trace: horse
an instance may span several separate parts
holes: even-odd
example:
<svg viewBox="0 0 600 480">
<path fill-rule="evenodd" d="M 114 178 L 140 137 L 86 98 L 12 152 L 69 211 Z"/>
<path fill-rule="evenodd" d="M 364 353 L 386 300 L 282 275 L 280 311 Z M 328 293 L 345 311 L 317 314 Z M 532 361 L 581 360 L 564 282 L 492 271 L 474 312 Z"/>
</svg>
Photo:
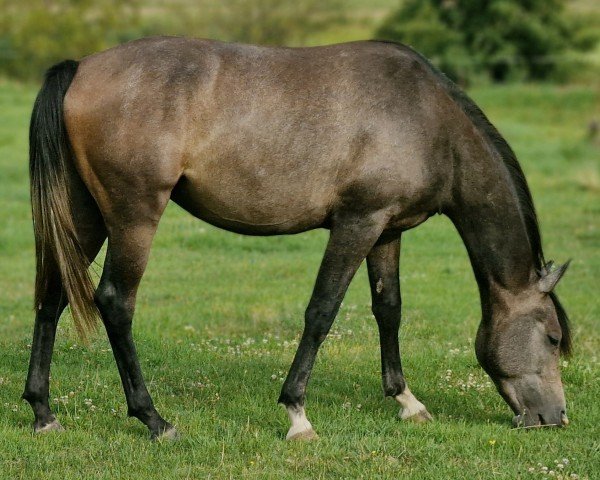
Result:
<svg viewBox="0 0 600 480">
<path fill-rule="evenodd" d="M 23 396 L 33 408 L 35 433 L 63 429 L 49 407 L 49 372 L 58 319 L 69 303 L 78 333 L 84 338 L 100 320 L 104 324 L 122 382 L 129 414 L 147 425 L 151 438 L 177 438 L 176 428 L 158 413 L 145 384 L 131 334 L 137 291 L 161 215 L 170 199 L 196 217 L 225 230 L 248 235 L 295 234 L 318 228 L 329 229 L 329 238 L 305 316 L 302 336 L 278 401 L 286 408 L 291 424 L 286 439 L 309 439 L 317 436 L 305 412 L 305 391 L 320 346 L 326 338 L 352 277 L 366 258 L 374 316 L 379 330 L 383 392 L 399 402 L 401 419 L 423 422 L 433 419 L 423 404 L 410 392 L 402 369 L 398 337 L 401 318 L 399 263 L 401 234 L 437 214 L 445 214 L 455 226 L 466 247 L 479 289 L 482 315 L 475 342 L 476 358 L 514 413 L 514 426 L 568 425 L 558 358 L 572 349 L 568 318 L 553 289 L 568 267 L 545 261 L 537 217 L 525 176 L 511 148 L 474 102 L 418 52 L 397 42 L 369 41 L 305 48 L 266 47 L 178 37 L 155 37 L 133 41 L 76 61 L 67 60 L 49 68 L 34 105 L 30 125 L 30 187 L 36 251 L 35 322 L 29 369 Z M 106 260 L 97 289 L 89 276 L 88 268 L 107 238 Z"/>
</svg>

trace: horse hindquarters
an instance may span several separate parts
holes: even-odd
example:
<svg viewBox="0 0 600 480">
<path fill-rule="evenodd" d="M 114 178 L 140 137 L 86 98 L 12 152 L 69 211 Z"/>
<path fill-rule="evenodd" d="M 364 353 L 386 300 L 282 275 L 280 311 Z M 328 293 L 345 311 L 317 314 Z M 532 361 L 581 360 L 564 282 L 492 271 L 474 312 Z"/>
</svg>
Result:
<svg viewBox="0 0 600 480">
<path fill-rule="evenodd" d="M 36 432 L 62 428 L 51 413 L 48 403 L 50 361 L 58 317 L 67 304 L 65 291 L 70 301 L 73 290 L 77 299 L 84 299 L 86 308 L 78 310 L 86 313 L 97 307 L 107 331 L 124 387 L 130 414 L 140 418 L 149 428 L 153 438 L 163 434 L 173 437 L 176 432 L 155 410 L 144 383 L 131 334 L 131 325 L 137 288 L 146 265 L 151 242 L 161 215 L 168 201 L 171 187 L 159 188 L 162 179 L 131 175 L 139 180 L 133 190 L 130 176 L 115 175 L 110 162 L 115 161 L 128 166 L 128 158 L 116 157 L 104 148 L 89 143 L 89 138 L 99 138 L 104 118 L 94 118 L 86 104 L 68 85 L 78 83 L 72 62 L 53 67 L 40 95 L 32 119 L 32 197 L 38 254 L 44 261 L 43 265 L 38 264 L 38 307 L 29 373 L 23 396 L 30 402 L 34 411 Z M 85 278 L 88 267 L 108 235 L 107 259 L 99 286 L 95 294 L 82 293 L 82 284 L 68 285 L 69 280 Z M 135 155 L 134 148 L 124 148 L 125 155 Z M 46 117 L 50 118 L 50 128 L 39 120 Z M 44 141 L 48 138 L 52 139 L 47 149 Z M 90 119 L 98 120 L 98 124 L 88 123 Z M 85 333 L 85 328 L 79 328 L 80 333 Z M 48 239 L 57 241 L 48 245 Z"/>
</svg>

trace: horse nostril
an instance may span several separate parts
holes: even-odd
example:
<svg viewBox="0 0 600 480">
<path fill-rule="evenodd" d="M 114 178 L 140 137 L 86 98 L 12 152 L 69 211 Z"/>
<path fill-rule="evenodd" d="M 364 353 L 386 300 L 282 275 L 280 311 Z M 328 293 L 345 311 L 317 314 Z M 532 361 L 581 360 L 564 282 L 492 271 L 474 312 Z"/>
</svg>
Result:
<svg viewBox="0 0 600 480">
<path fill-rule="evenodd" d="M 538 413 L 539 425 L 543 425 L 547 423 L 545 422 L 543 417 L 540 413 L 539 415 Z"/>
<path fill-rule="evenodd" d="M 564 427 L 565 426 L 569 425 L 569 420 L 567 416 L 565 411 L 563 409 L 561 412 L 561 423 Z"/>
</svg>

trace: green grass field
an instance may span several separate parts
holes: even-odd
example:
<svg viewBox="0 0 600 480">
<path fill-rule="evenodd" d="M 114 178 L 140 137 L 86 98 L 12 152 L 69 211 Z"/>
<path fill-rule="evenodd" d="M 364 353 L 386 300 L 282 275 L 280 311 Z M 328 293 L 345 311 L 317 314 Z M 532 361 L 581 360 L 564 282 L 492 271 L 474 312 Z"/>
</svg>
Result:
<svg viewBox="0 0 600 480">
<path fill-rule="evenodd" d="M 520 86 L 485 87 L 471 92 L 514 147 L 527 173 L 539 213 L 547 257 L 560 261 L 573 257 L 572 266 L 558 290 L 573 322 L 575 355 L 562 363 L 571 426 L 565 429 L 515 430 L 510 428 L 511 413 L 477 364 L 472 347 L 479 316 L 478 292 L 463 245 L 447 219 L 439 217 L 404 235 L 402 261 L 404 316 L 401 338 L 405 371 L 411 388 L 435 417 L 435 422 L 421 426 L 399 421 L 395 401 L 382 398 L 376 326 L 371 314 L 365 268 L 355 277 L 331 334 L 321 350 L 308 391 L 307 411 L 321 439 L 311 443 L 286 443 L 287 415 L 275 404 L 303 324 L 303 316 L 327 237 L 320 231 L 289 237 L 251 238 L 220 231 L 196 220 L 172 204 L 163 218 L 140 291 L 134 329 L 145 374 L 159 411 L 178 427 L 183 436 L 178 443 L 151 443 L 141 422 L 128 418 L 117 371 L 104 333 L 98 333 L 88 348 L 79 344 L 66 314 L 60 325 L 52 372 L 51 402 L 67 432 L 34 437 L 30 406 L 20 399 L 26 373 L 33 322 L 31 307 L 34 261 L 27 178 L 27 127 L 35 88 L 3 82 L 0 91 L 0 478 L 91 478 L 413 478 L 417 479 L 492 478 L 550 478 L 550 469 L 560 478 L 600 478 L 600 345 L 598 292 L 600 269 L 600 201 L 599 142 L 586 139 L 587 123 L 600 117 L 600 94 L 584 87 Z"/>
</svg>

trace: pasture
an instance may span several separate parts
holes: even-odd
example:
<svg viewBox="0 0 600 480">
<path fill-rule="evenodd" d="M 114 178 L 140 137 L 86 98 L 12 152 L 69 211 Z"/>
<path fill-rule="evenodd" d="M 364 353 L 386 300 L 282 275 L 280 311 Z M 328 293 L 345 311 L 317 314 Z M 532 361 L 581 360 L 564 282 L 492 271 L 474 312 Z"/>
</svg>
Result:
<svg viewBox="0 0 600 480">
<path fill-rule="evenodd" d="M 449 220 L 438 216 L 403 236 L 401 271 L 404 315 L 400 338 L 404 370 L 411 389 L 435 417 L 435 422 L 422 425 L 400 422 L 395 401 L 382 398 L 377 329 L 372 315 L 365 267 L 355 277 L 329 337 L 320 352 L 307 393 L 307 411 L 321 439 L 310 443 L 288 443 L 283 440 L 289 424 L 284 409 L 275 404 L 303 326 L 303 317 L 327 238 L 326 231 L 317 231 L 289 237 L 252 238 L 221 231 L 198 221 L 171 203 L 162 220 L 138 298 L 134 332 L 148 387 L 160 412 L 177 426 L 183 437 L 176 443 L 149 442 L 146 429 L 138 420 L 126 418 L 126 405 L 114 360 L 103 330 L 86 346 L 79 344 L 67 314 L 61 320 L 52 369 L 51 403 L 66 432 L 34 437 L 31 408 L 20 399 L 25 379 L 33 324 L 32 301 L 34 258 L 27 172 L 27 128 L 36 88 L 3 81 L 0 92 L 0 478 L 408 478 L 600 478 L 600 345 L 598 288 L 600 272 L 600 200 L 599 141 L 586 138 L 589 121 L 600 116 L 600 93 L 587 87 L 523 85 L 481 87 L 470 92 L 514 148 L 527 175 L 539 215 L 547 258 L 561 262 L 573 257 L 571 268 L 557 290 L 571 318 L 574 332 L 574 357 L 561 360 L 570 425 L 567 429 L 511 430 L 512 414 L 476 361 L 472 345 L 480 316 L 478 291 L 465 250 Z M 100 273 L 102 253 L 93 269 Z"/>
</svg>

